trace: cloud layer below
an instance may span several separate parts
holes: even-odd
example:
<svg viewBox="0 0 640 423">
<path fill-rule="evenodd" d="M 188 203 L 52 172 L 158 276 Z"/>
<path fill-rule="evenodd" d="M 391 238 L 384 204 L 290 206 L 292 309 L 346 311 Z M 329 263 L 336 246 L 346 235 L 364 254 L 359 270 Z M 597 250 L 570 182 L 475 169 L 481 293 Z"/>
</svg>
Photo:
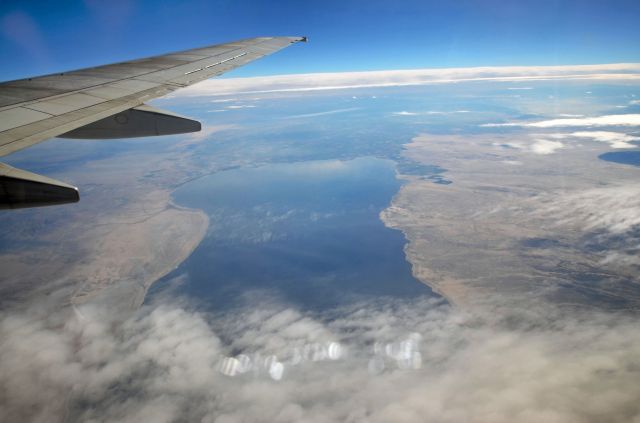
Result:
<svg viewBox="0 0 640 423">
<path fill-rule="evenodd" d="M 171 96 L 175 97 L 226 95 L 240 93 L 296 92 L 355 88 L 421 85 L 475 81 L 485 81 L 524 82 L 550 80 L 640 80 L 640 64 L 628 63 L 620 64 L 558 66 L 499 67 L 399 70 L 359 72 L 327 73 L 285 75 L 245 78 L 211 79 L 178 91 Z M 517 87 L 511 86 L 507 89 L 529 89 L 529 86 Z"/>
<path fill-rule="evenodd" d="M 563 316 L 553 310 L 531 306 L 528 310 L 506 315 L 500 312 L 466 314 L 435 302 L 417 301 L 408 303 L 361 304 L 322 316 L 305 315 L 285 305 L 258 303 L 231 315 L 213 317 L 166 305 L 142 309 L 136 316 L 118 325 L 96 318 L 91 308 L 62 325 L 50 318 L 40 319 L 29 313 L 3 317 L 0 323 L 0 413 L 9 421 L 52 421 L 64 418 L 85 421 L 168 421 L 239 422 L 252 421 L 297 422 L 367 421 L 371 422 L 476 421 L 507 422 L 579 422 L 605 420 L 625 422 L 640 418 L 640 383 L 640 337 L 634 317 L 591 313 Z"/>
</svg>

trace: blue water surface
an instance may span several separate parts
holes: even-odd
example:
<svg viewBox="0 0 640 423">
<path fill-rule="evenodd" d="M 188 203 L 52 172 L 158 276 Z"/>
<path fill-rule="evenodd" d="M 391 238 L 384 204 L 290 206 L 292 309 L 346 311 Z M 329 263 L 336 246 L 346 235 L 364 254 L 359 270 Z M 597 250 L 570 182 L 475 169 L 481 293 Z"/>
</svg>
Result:
<svg viewBox="0 0 640 423">
<path fill-rule="evenodd" d="M 414 278 L 403 251 L 406 241 L 402 232 L 387 228 L 379 218 L 380 211 L 387 207 L 400 187 L 393 161 L 367 157 L 348 161 L 332 160 L 265 165 L 260 167 L 233 169 L 202 178 L 184 186 L 174 193 L 177 204 L 204 210 L 211 218 L 209 233 L 193 254 L 174 272 L 155 285 L 150 297 L 166 288 L 178 276 L 187 276 L 186 281 L 177 288 L 178 294 L 186 295 L 205 308 L 219 310 L 242 305 L 248 294 L 254 303 L 256 296 L 264 295 L 265 301 L 276 298 L 306 309 L 314 310 L 334 307 L 361 300 L 381 299 L 385 297 L 406 298 L 435 295 L 428 287 Z"/>
</svg>

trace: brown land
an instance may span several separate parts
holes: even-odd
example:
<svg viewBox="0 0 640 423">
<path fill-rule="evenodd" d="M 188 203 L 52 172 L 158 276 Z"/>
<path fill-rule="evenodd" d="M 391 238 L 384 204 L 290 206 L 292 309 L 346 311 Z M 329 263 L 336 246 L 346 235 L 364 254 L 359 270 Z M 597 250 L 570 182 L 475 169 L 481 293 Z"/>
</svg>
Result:
<svg viewBox="0 0 640 423">
<path fill-rule="evenodd" d="M 488 134 L 478 135 L 419 135 L 406 146 L 405 156 L 412 161 L 449 169 L 442 175 L 453 182 L 448 186 L 420 176 L 397 175 L 407 182 L 381 216 L 386 225 L 403 231 L 409 241 L 405 249 L 415 276 L 455 304 L 466 306 L 497 303 L 526 305 L 537 300 L 565 305 L 630 309 L 640 306 L 639 254 L 638 234 L 613 226 L 616 222 L 624 224 L 628 214 L 637 213 L 639 204 L 624 201 L 639 193 L 637 186 L 640 169 L 599 160 L 597 155 L 610 149 L 605 143 L 565 140 L 563 148 L 550 154 L 535 154 L 529 147 L 549 134 L 520 134 L 513 135 Z M 518 148 L 507 146 L 515 141 L 520 144 Z"/>
<path fill-rule="evenodd" d="M 180 207 L 172 202 L 171 193 L 175 187 L 198 175 L 189 166 L 190 155 L 184 152 L 183 144 L 162 152 L 150 153 L 140 152 L 86 162 L 72 172 L 54 176 L 64 180 L 76 181 L 80 187 L 82 199 L 78 204 L 14 212 L 5 216 L 12 222 L 12 232 L 4 236 L 15 241 L 14 247 L 0 256 L 0 292 L 3 308 L 30 304 L 33 297 L 41 307 L 44 298 L 53 311 L 65 305 L 76 307 L 87 303 L 103 305 L 112 315 L 125 314 L 139 308 L 150 285 L 177 267 L 199 244 L 207 232 L 209 220 L 205 212 Z"/>
</svg>

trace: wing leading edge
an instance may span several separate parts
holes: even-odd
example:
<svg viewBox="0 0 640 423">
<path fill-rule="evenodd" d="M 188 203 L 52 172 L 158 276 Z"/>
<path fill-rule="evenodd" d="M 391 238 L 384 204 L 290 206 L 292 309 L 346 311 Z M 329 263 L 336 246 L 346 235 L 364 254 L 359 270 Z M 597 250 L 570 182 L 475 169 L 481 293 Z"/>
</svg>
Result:
<svg viewBox="0 0 640 423">
<path fill-rule="evenodd" d="M 277 51 L 294 43 L 307 40 L 306 37 L 260 37 L 102 66 L 38 77 L 0 83 L 0 157 L 54 137 L 98 139 L 174 134 L 200 131 L 199 122 L 145 105 L 146 101 L 163 96 L 171 92 L 224 73 Z M 27 207 L 78 201 L 78 196 L 69 195 L 66 189 L 71 187 L 61 182 L 2 165 L 0 169 L 0 208 Z M 16 177 L 23 178 L 20 184 L 20 195 L 9 196 L 8 180 L 15 192 Z M 34 186 L 41 190 L 33 193 L 34 201 L 28 201 L 29 189 Z M 43 184 L 51 184 L 55 187 L 47 190 L 47 195 L 42 195 Z M 59 198 L 50 193 L 62 192 L 54 186 L 64 187 L 64 195 Z M 37 180 L 28 175 L 39 176 Z"/>
</svg>

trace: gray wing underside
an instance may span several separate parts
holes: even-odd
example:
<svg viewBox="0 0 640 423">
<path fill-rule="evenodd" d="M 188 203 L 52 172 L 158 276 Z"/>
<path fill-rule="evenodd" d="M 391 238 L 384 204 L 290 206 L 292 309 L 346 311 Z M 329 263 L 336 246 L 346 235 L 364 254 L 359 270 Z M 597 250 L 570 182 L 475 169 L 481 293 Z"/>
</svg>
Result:
<svg viewBox="0 0 640 423">
<path fill-rule="evenodd" d="M 173 91 L 221 74 L 277 51 L 295 42 L 304 41 L 304 37 L 261 37 L 141 59 L 69 72 L 0 83 L 0 157 L 53 137 L 69 132 L 105 118 L 142 105 L 146 101 L 163 96 Z"/>
<path fill-rule="evenodd" d="M 0 156 L 4 156 L 56 136 L 93 139 L 120 138 L 193 132 L 201 130 L 200 123 L 175 114 L 146 106 L 145 102 L 236 68 L 300 41 L 306 41 L 306 37 L 260 37 L 102 66 L 26 79 L 0 83 Z M 78 190 L 73 186 L 0 163 L 0 208 L 17 208 L 61 204 L 79 201 Z"/>
</svg>

